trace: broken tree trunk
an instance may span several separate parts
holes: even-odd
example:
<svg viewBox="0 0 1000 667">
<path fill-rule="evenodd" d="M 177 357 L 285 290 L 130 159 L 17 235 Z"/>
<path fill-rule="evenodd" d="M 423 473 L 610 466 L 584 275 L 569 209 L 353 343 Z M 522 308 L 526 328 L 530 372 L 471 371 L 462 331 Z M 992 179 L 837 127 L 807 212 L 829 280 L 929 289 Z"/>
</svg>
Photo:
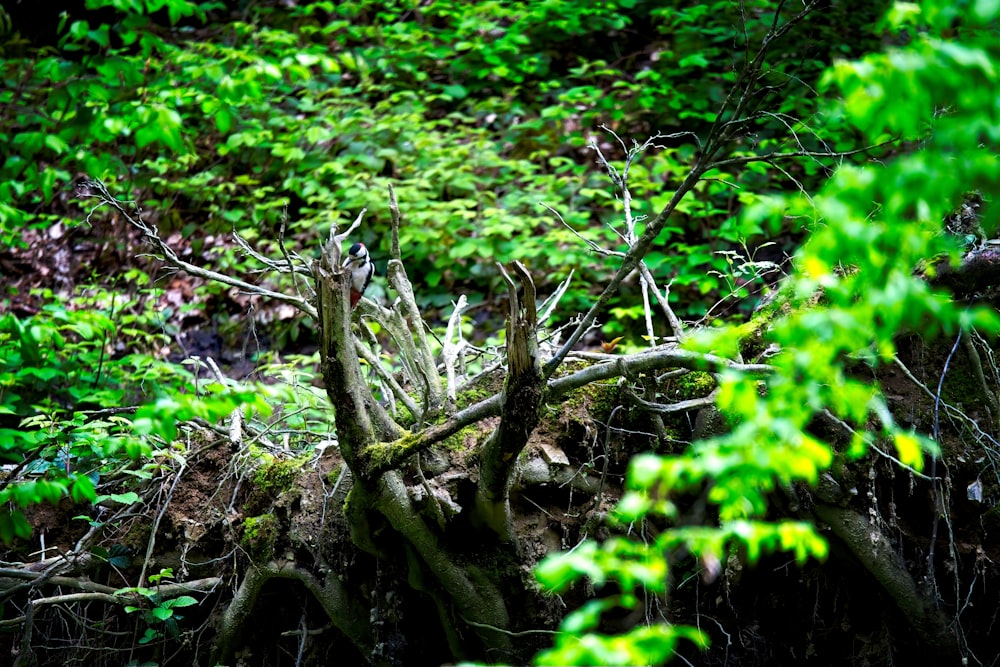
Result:
<svg viewBox="0 0 1000 667">
<path fill-rule="evenodd" d="M 476 498 L 477 516 L 506 543 L 514 542 L 510 518 L 509 495 L 510 478 L 518 457 L 538 423 L 546 387 L 538 352 L 535 292 L 533 281 L 523 265 L 515 261 L 513 268 L 519 282 L 523 288 L 523 298 L 518 297 L 516 284 L 501 266 L 501 272 L 508 285 L 510 304 L 510 312 L 507 323 L 507 343 L 508 370 L 501 396 L 502 405 L 501 422 L 482 448 L 479 480 Z"/>
</svg>

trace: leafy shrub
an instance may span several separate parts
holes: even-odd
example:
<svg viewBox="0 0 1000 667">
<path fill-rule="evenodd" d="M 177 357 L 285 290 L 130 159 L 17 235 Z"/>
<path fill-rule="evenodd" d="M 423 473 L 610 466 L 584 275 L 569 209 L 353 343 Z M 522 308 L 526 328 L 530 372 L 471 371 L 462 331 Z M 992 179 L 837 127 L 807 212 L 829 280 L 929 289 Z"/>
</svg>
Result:
<svg viewBox="0 0 1000 667">
<path fill-rule="evenodd" d="M 21 510 L 44 501 L 55 503 L 67 495 L 75 502 L 94 501 L 102 475 L 151 452 L 152 435 L 171 443 L 177 436 L 177 423 L 197 417 L 213 422 L 248 404 L 264 415 L 271 413 L 267 400 L 278 390 L 246 389 L 210 383 L 195 384 L 193 375 L 182 367 L 164 362 L 147 352 L 157 339 L 148 326 L 157 315 L 135 311 L 118 296 L 97 289 L 78 298 L 79 311 L 50 303 L 36 316 L 21 319 L 10 312 L 0 317 L 0 458 L 18 464 L 0 489 L 0 541 L 9 542 L 15 537 L 25 537 L 32 531 Z"/>
<path fill-rule="evenodd" d="M 387 184 L 394 183 L 404 211 L 403 252 L 430 303 L 444 304 L 461 290 L 488 302 L 500 286 L 492 261 L 524 260 L 544 293 L 575 269 L 578 276 L 565 300 L 566 310 L 585 307 L 608 270 L 538 203 L 551 204 L 584 237 L 611 248 L 618 242 L 606 225 L 616 223 L 612 195 L 584 147 L 605 123 L 623 136 L 705 127 L 732 77 L 733 45 L 744 37 L 736 7 L 729 2 L 683 3 L 669 8 L 636 0 L 592 4 L 559 2 L 495 3 L 316 2 L 288 8 L 255 4 L 202 39 L 199 23 L 224 18 L 222 4 L 181 0 L 89 0 L 84 11 L 65 23 L 59 47 L 0 60 L 6 132 L 0 176 L 0 210 L 0 244 L 18 245 L 22 226 L 47 226 L 58 218 L 45 211 L 82 174 L 128 187 L 165 231 L 220 234 L 234 228 L 267 252 L 287 208 L 289 249 L 313 254 L 332 222 L 343 222 L 367 207 L 370 221 L 362 240 L 385 254 Z M 686 203 L 651 266 L 663 280 L 674 278 L 680 312 L 698 316 L 717 296 L 726 262 L 716 251 L 734 249 L 749 231 L 729 223 L 748 196 L 731 185 L 745 179 L 759 193 L 785 189 L 785 174 L 761 171 L 749 175 L 719 174 Z M 748 128 L 745 151 L 771 149 L 774 136 L 796 122 L 802 142 L 814 141 L 804 124 L 814 113 L 809 96 L 790 94 L 800 79 L 814 77 L 828 57 L 805 38 L 793 43 L 773 73 L 783 94 L 769 120 Z M 644 210 L 657 210 L 692 151 L 670 146 L 631 185 Z M 248 261 L 231 248 L 213 249 L 220 270 L 246 271 Z M 864 12 L 857 12 L 814 31 L 861 28 Z M 765 3 L 750 17 L 749 31 L 764 30 L 774 3 Z M 791 175 L 809 183 L 826 176 L 822 168 Z M 628 318 L 608 331 L 629 330 Z"/>
</svg>

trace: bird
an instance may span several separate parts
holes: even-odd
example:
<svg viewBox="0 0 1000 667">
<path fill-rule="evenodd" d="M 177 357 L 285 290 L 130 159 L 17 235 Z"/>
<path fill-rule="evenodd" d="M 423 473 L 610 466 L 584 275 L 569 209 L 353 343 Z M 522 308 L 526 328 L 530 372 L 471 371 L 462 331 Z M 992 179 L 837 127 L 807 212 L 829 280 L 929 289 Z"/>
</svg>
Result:
<svg viewBox="0 0 1000 667">
<path fill-rule="evenodd" d="M 353 310 L 370 283 L 375 271 L 375 266 L 364 243 L 356 242 L 349 249 L 347 256 L 344 260 L 342 266 L 349 269 L 351 274 L 350 305 Z"/>
</svg>

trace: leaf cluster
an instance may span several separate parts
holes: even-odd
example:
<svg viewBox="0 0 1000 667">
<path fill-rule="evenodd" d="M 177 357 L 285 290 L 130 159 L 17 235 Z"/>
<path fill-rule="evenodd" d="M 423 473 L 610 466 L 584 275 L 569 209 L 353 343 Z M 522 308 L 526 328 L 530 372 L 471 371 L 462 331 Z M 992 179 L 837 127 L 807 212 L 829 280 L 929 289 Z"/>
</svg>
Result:
<svg viewBox="0 0 1000 667">
<path fill-rule="evenodd" d="M 680 552 L 697 556 L 711 577 L 718 573 L 720 560 L 737 553 L 752 563 L 766 550 L 792 551 L 798 561 L 826 556 L 826 545 L 811 524 L 765 522 L 770 492 L 802 483 L 814 485 L 838 452 L 809 427 L 821 416 L 848 434 L 849 446 L 842 454 L 858 458 L 875 445 L 892 444 L 900 466 L 919 470 L 925 453 L 938 454 L 936 442 L 896 423 L 878 386 L 865 379 L 871 370 L 895 358 L 897 336 L 908 333 L 957 335 L 975 329 L 995 334 L 1000 328 L 1000 317 L 991 309 L 955 303 L 951 295 L 932 289 L 925 280 L 935 262 L 957 259 L 957 243 L 941 234 L 941 222 L 971 188 L 993 201 L 1000 178 L 1000 137 L 992 120 L 1000 78 L 1000 55 L 995 24 L 1000 8 L 996 3 L 976 3 L 976 10 L 963 15 L 957 36 L 951 4 L 930 2 L 890 18 L 910 31 L 908 44 L 853 62 L 839 62 L 825 75 L 824 84 L 839 89 L 843 101 L 836 110 L 871 138 L 902 137 L 915 146 L 884 164 L 843 165 L 815 197 L 793 196 L 773 198 L 747 210 L 745 220 L 777 228 L 786 214 L 808 218 L 812 233 L 793 259 L 794 271 L 780 288 L 785 310 L 765 335 L 776 352 L 768 361 L 774 372 L 762 382 L 734 369 L 720 373 L 717 403 L 732 425 L 729 434 L 698 441 L 678 456 L 641 455 L 631 461 L 627 492 L 616 509 L 615 519 L 626 527 L 642 525 L 655 536 L 644 542 L 617 536 L 600 544 L 586 541 L 568 554 L 546 558 L 535 572 L 544 585 L 557 592 L 585 577 L 598 586 L 610 581 L 621 591 L 588 603 L 567 617 L 554 647 L 536 657 L 537 664 L 649 664 L 670 658 L 669 650 L 650 660 L 644 644 L 628 635 L 601 635 L 601 613 L 615 607 L 634 608 L 637 587 L 662 594 L 668 567 Z M 686 344 L 690 350 L 729 356 L 739 355 L 740 327 L 725 327 L 696 333 Z M 718 524 L 689 527 L 678 521 L 677 497 L 691 492 L 702 494 Z M 664 624 L 659 646 L 673 650 L 679 628 Z M 701 646 L 705 640 L 687 627 L 688 636 Z M 631 651 L 616 651 L 624 643 Z"/>
<path fill-rule="evenodd" d="M 575 267 L 578 277 L 566 296 L 566 306 L 581 309 L 606 271 L 574 236 L 544 213 L 539 202 L 556 202 L 566 223 L 587 239 L 613 249 L 621 243 L 605 225 L 615 218 L 615 205 L 587 154 L 572 148 L 552 153 L 551 146 L 583 147 L 601 124 L 626 134 L 706 128 L 733 78 L 733 66 L 743 55 L 732 46 L 759 35 L 743 34 L 736 6 L 729 2 L 683 3 L 668 8 L 636 0 L 571 5 L 561 2 L 497 3 L 319 2 L 288 8 L 255 5 L 239 18 L 227 15 L 219 3 L 178 0 L 88 0 L 86 12 L 65 21 L 58 46 L 0 60 L 6 155 L 0 173 L 0 244 L 18 246 L 20 226 L 49 226 L 59 213 L 46 213 L 79 175 L 126 182 L 144 208 L 161 216 L 161 229 L 182 231 L 200 253 L 199 233 L 237 230 L 264 252 L 287 208 L 292 250 L 314 250 L 331 225 L 361 209 L 380 210 L 386 183 L 393 183 L 409 217 L 400 239 L 405 263 L 420 277 L 428 303 L 442 306 L 459 285 L 486 299 L 501 286 L 491 261 L 521 260 L 553 286 Z M 735 210 L 759 193 L 786 188 L 782 175 L 759 169 L 741 175 L 719 172 L 686 200 L 646 263 L 659 275 L 674 276 L 681 313 L 700 313 L 725 285 L 726 261 L 717 251 L 732 249 L 755 230 L 735 225 Z M 815 112 L 804 87 L 834 55 L 803 35 L 773 67 L 773 117 L 746 128 L 744 152 L 765 151 L 791 125 L 809 142 L 806 120 Z M 636 165 L 631 183 L 646 214 L 660 210 L 694 148 L 665 146 L 652 166 Z M 248 268 L 246 259 L 224 248 L 213 248 L 218 269 Z M 813 26 L 816 34 L 844 31 L 864 17 L 860 14 Z M 613 331 L 626 330 L 634 317 L 627 287 Z M 775 2 L 755 8 L 749 30 L 763 30 Z M 364 241 L 384 253 L 385 220 Z M 823 177 L 822 165 L 807 165 L 798 180 Z"/>
</svg>

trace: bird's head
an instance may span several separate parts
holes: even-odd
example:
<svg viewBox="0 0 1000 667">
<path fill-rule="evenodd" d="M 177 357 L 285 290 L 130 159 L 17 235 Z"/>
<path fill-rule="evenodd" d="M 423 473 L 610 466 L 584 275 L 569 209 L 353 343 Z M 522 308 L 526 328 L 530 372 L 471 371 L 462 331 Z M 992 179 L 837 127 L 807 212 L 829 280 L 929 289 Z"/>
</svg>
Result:
<svg viewBox="0 0 1000 667">
<path fill-rule="evenodd" d="M 363 265 L 368 259 L 368 251 L 365 245 L 360 242 L 356 242 L 349 248 L 348 253 L 343 262 L 343 267 L 352 266 L 356 266 Z"/>
</svg>

